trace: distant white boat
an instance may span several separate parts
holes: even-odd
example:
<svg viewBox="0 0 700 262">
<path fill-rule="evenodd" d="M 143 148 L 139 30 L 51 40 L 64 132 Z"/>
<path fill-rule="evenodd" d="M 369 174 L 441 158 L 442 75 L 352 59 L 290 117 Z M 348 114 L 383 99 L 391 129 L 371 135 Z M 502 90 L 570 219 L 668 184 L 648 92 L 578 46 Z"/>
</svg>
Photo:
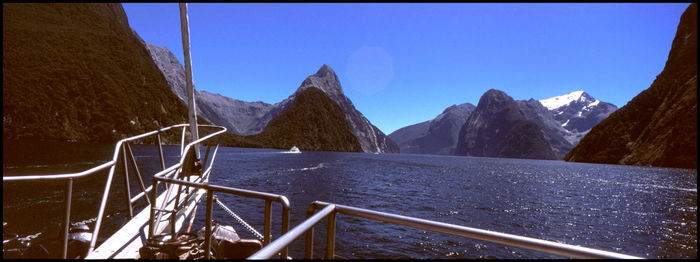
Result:
<svg viewBox="0 0 700 262">
<path fill-rule="evenodd" d="M 298 147 L 294 146 L 289 150 L 289 153 L 301 153 L 301 152 Z"/>
</svg>

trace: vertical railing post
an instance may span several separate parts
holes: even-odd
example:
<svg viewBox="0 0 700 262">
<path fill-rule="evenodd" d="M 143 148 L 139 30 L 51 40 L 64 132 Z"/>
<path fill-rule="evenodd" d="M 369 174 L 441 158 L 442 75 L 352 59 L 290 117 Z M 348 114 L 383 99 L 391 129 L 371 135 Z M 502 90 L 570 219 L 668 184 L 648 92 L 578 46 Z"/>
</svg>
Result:
<svg viewBox="0 0 700 262">
<path fill-rule="evenodd" d="M 62 258 L 67 260 L 68 244 L 68 236 L 70 224 L 70 216 L 72 197 L 72 189 L 73 179 L 69 178 L 66 185 L 65 194 L 65 218 L 63 227 L 62 246 Z"/>
<path fill-rule="evenodd" d="M 127 142 L 126 147 L 126 148 L 129 154 L 130 159 L 133 167 L 134 167 L 136 174 L 137 181 L 140 188 L 144 193 L 144 197 L 145 197 L 148 204 L 150 204 L 151 203 L 148 195 L 146 192 L 145 186 L 138 167 L 132 150 L 129 144 Z"/>
<path fill-rule="evenodd" d="M 176 193 L 177 192 L 175 196 L 175 203 L 173 209 L 173 210 L 177 211 L 180 204 L 180 194 L 182 190 L 182 185 L 178 184 Z M 184 203 L 184 200 L 183 201 Z"/>
<path fill-rule="evenodd" d="M 177 239 L 177 235 L 176 226 L 175 228 L 177 210 L 173 210 L 173 211 L 170 218 L 170 223 L 171 239 Z"/>
<path fill-rule="evenodd" d="M 151 206 L 149 224 L 149 239 L 153 237 L 155 231 L 156 221 L 155 215 L 156 203 L 157 185 L 158 181 L 157 181 L 156 177 L 153 177 L 151 193 L 151 199 L 155 199 L 154 200 L 150 205 Z"/>
<path fill-rule="evenodd" d="M 125 194 L 127 205 L 129 219 L 133 218 L 133 211 L 131 203 L 130 187 L 129 183 L 128 172 L 128 165 L 127 158 L 126 145 L 129 143 L 124 143 L 122 146 L 123 161 L 124 167 L 124 173 Z"/>
<path fill-rule="evenodd" d="M 312 259 L 313 253 L 313 245 L 314 227 L 312 227 L 306 232 L 305 239 L 305 259 Z M 314 213 L 314 208 L 312 204 L 307 210 L 307 214 L 306 219 L 308 220 Z"/>
<path fill-rule="evenodd" d="M 213 192 L 207 186 L 207 197 L 206 210 L 205 233 L 205 259 L 211 259 L 210 255 L 211 247 L 211 240 L 212 228 L 211 230 L 212 222 L 212 216 Z"/>
<path fill-rule="evenodd" d="M 269 200 L 265 200 L 264 224 L 264 237 L 263 246 L 267 246 L 271 241 L 271 201 Z"/>
<path fill-rule="evenodd" d="M 205 154 L 204 161 L 202 163 L 202 170 L 206 170 L 206 166 L 208 158 L 210 151 L 211 144 L 209 144 L 208 146 L 207 144 L 207 149 Z"/>
<path fill-rule="evenodd" d="M 336 223 L 335 219 L 337 211 L 334 210 L 334 211 L 329 214 L 327 224 L 328 222 L 327 229 L 327 234 L 326 259 L 334 259 L 335 255 L 334 248 L 335 250 L 335 239 Z"/>
<path fill-rule="evenodd" d="M 184 153 L 185 141 L 186 128 L 184 125 L 183 128 L 181 139 L 181 146 L 180 157 L 182 157 Z"/>
<path fill-rule="evenodd" d="M 158 150 L 160 158 L 161 170 L 165 170 L 164 159 L 163 155 L 161 139 L 160 135 L 160 131 L 159 133 L 158 131 L 157 136 Z"/>
<path fill-rule="evenodd" d="M 289 230 L 289 224 L 290 208 L 286 206 L 283 205 L 282 224 L 281 235 L 282 235 L 286 234 Z M 280 259 L 282 259 L 286 260 L 288 256 L 288 247 L 285 247 L 281 252 Z"/>
<path fill-rule="evenodd" d="M 113 177 L 115 170 L 117 157 L 115 157 L 115 162 L 112 164 L 106 180 L 105 188 L 100 204 L 100 210 L 99 208 L 97 219 L 95 223 L 95 226 L 90 244 L 88 251 L 89 254 L 94 251 L 97 239 L 99 235 L 99 231 L 102 223 L 107 201 L 111 187 L 111 182 L 112 184 Z"/>
</svg>

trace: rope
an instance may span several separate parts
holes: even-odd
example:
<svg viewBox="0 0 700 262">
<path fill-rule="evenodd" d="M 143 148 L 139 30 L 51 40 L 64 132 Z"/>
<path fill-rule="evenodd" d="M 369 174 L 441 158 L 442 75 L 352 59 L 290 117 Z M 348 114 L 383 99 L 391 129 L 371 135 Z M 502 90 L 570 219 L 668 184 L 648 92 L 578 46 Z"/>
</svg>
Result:
<svg viewBox="0 0 700 262">
<path fill-rule="evenodd" d="M 218 198 L 214 198 L 215 201 L 230 215 L 238 222 L 250 232 L 256 236 L 260 241 L 263 241 L 264 239 L 263 235 L 256 231 L 253 227 L 248 224 L 242 219 L 232 211 L 223 204 Z"/>
</svg>

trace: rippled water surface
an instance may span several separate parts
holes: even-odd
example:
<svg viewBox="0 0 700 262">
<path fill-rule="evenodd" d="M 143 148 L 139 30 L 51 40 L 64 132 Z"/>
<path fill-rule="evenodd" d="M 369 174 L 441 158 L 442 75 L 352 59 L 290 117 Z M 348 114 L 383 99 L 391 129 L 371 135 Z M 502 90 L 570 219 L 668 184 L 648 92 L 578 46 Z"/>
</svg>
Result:
<svg viewBox="0 0 700 262">
<path fill-rule="evenodd" d="M 697 170 L 574 163 L 554 161 L 421 155 L 317 152 L 304 152 L 300 154 L 284 154 L 279 150 L 230 148 L 219 148 L 210 183 L 286 195 L 292 206 L 291 227 L 297 226 L 304 218 L 309 203 L 317 200 L 519 235 L 651 258 L 697 258 Z M 340 214 L 337 219 L 336 254 L 343 258 L 557 258 L 550 255 L 450 235 L 348 216 Z M 27 235 L 42 232 L 52 236 L 61 215 L 64 184 L 43 183 L 39 186 L 3 183 L 3 219 L 12 230 Z M 75 182 L 73 222 L 94 218 L 105 181 L 105 174 Z M 4 163 L 4 172 L 15 175 L 62 170 L 78 171 L 106 161 L 114 150 L 107 146 L 102 149 L 102 158 L 74 161 L 65 168 L 59 163 L 48 164 L 23 162 L 19 164 Z M 264 201 L 220 194 L 218 198 L 262 233 Z M 110 217 L 105 225 L 107 233 L 116 229 L 123 220 L 125 209 L 119 207 L 124 201 L 122 187 L 115 187 L 110 197 Z M 142 166 L 144 172 L 158 170 L 155 148 L 134 147 L 138 161 L 151 162 Z M 325 222 L 316 227 L 314 257 L 322 257 L 325 252 Z M 214 220 L 233 225 L 243 237 L 253 237 L 216 205 Z M 273 203 L 273 235 L 278 238 L 281 207 Z M 304 241 L 301 237 L 290 250 L 291 257 L 302 257 Z M 166 147 L 166 165 L 176 162 L 179 148 Z M 115 176 L 114 184 L 123 185 L 122 176 Z M 139 189 L 132 180 L 132 193 Z M 203 226 L 203 219 L 194 224 L 198 228 Z M 198 215 L 204 218 L 203 204 Z"/>
</svg>

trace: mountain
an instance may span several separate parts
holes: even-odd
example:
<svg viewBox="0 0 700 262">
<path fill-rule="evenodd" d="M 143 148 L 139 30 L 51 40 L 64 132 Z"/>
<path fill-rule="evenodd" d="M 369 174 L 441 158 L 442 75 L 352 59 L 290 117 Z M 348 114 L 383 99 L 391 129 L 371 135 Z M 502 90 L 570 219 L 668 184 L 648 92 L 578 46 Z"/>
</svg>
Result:
<svg viewBox="0 0 700 262">
<path fill-rule="evenodd" d="M 590 129 L 608 116 L 618 108 L 615 105 L 595 99 L 591 96 L 583 91 L 576 91 L 568 94 L 538 101 L 554 114 L 554 119 L 562 123 L 562 126 L 569 131 L 581 133 Z"/>
<path fill-rule="evenodd" d="M 536 124 L 551 147 L 558 159 L 562 159 L 568 151 L 570 151 L 577 142 L 574 132 L 569 131 L 562 126 L 562 123 L 554 118 L 555 114 L 542 105 L 539 101 L 532 99 L 527 100 L 517 100 L 516 102 L 520 111 L 526 119 Z"/>
<path fill-rule="evenodd" d="M 3 137 L 10 140 L 23 139 L 56 140 L 86 142 L 112 142 L 128 136 L 187 121 L 187 109 L 170 90 L 169 85 L 143 45 L 129 27 L 127 16 L 119 3 L 80 4 L 24 3 L 3 3 Z"/>
<path fill-rule="evenodd" d="M 295 145 L 302 150 L 327 151 L 362 152 L 362 148 L 358 140 L 351 132 L 343 110 L 321 90 L 312 86 L 299 92 L 293 102 L 272 119 L 261 133 L 245 137 L 265 147 L 288 149 Z"/>
<path fill-rule="evenodd" d="M 590 130 L 577 146 L 566 155 L 565 161 L 635 165 L 648 165 L 662 167 L 697 168 L 697 3 L 692 3 L 682 15 L 664 68 L 648 89 L 644 90 L 625 105 Z"/>
<path fill-rule="evenodd" d="M 523 158 L 538 159 L 556 159 L 556 156 L 537 124 L 529 120 L 521 113 L 517 103 L 511 97 L 499 90 L 490 89 L 481 97 L 477 106 L 460 130 L 457 145 L 455 151 L 456 155 L 491 157 Z"/>
<path fill-rule="evenodd" d="M 296 91 L 286 99 L 272 105 L 261 102 L 247 102 L 233 99 L 204 91 L 196 92 L 195 97 L 198 111 L 206 119 L 215 124 L 225 126 L 231 131 L 240 135 L 248 135 L 260 133 L 271 120 L 292 104 L 295 98 L 308 87 L 313 86 L 321 90 L 342 108 L 352 132 L 359 140 L 364 152 L 399 153 L 398 146 L 373 125 L 357 110 L 349 99 L 344 94 L 339 81 L 334 71 L 328 66 L 324 64 L 315 74 L 307 77 Z M 185 94 L 184 69 L 171 52 L 164 47 L 160 47 L 145 43 L 153 59 L 171 84 L 172 91 L 178 95 Z M 185 100 L 184 96 L 180 99 Z"/>
<path fill-rule="evenodd" d="M 259 121 L 263 116 L 271 110 L 272 105 L 262 102 L 248 102 L 229 98 L 219 94 L 215 94 L 204 91 L 196 91 L 195 87 L 195 97 L 198 116 L 218 125 L 225 126 L 228 130 L 237 134 L 245 135 L 259 133 L 265 126 L 270 119 L 266 121 Z M 176 94 L 184 104 L 187 104 L 186 88 L 184 67 L 177 59 L 174 54 L 165 47 L 159 47 L 146 42 L 141 39 L 142 43 L 146 46 L 152 58 L 167 80 L 171 88 L 172 92 Z"/>
<path fill-rule="evenodd" d="M 538 101 L 533 99 L 525 100 L 515 100 L 520 113 L 528 120 L 537 125 L 558 159 L 562 159 L 580 140 L 592 127 L 618 108 L 612 104 L 600 101 L 582 91 L 576 91 L 568 94 Z M 449 107 L 435 119 L 400 128 L 388 136 L 400 146 L 401 153 L 442 154 L 454 154 L 460 129 L 475 107 L 468 103 L 455 105 Z"/>
<path fill-rule="evenodd" d="M 439 115 L 433 119 L 399 129 L 388 136 L 399 145 L 401 153 L 432 154 L 436 154 L 449 155 L 454 153 L 458 138 L 460 129 L 464 124 L 469 116 L 474 111 L 475 106 L 469 103 L 457 105 L 453 105 L 447 108 Z"/>
<path fill-rule="evenodd" d="M 306 78 L 295 92 L 288 98 L 272 107 L 283 108 L 301 92 L 305 89 L 313 86 L 318 88 L 324 92 L 327 96 L 338 104 L 343 110 L 351 131 L 357 138 L 361 145 L 364 152 L 392 153 L 399 153 L 399 146 L 393 141 L 388 138 L 385 134 L 373 125 L 355 108 L 353 104 L 344 94 L 341 86 L 336 74 L 329 66 L 324 64 L 316 73 Z M 269 114 L 273 114 L 276 110 L 273 108 Z"/>
<path fill-rule="evenodd" d="M 202 112 L 203 115 L 214 123 L 220 123 L 233 132 L 244 135 L 258 133 L 265 126 L 260 123 L 259 119 L 269 111 L 272 105 L 260 101 L 254 102 L 248 102 L 229 98 L 219 94 L 215 94 L 202 90 L 197 93 L 197 104 L 200 109 L 198 112 Z"/>
</svg>

